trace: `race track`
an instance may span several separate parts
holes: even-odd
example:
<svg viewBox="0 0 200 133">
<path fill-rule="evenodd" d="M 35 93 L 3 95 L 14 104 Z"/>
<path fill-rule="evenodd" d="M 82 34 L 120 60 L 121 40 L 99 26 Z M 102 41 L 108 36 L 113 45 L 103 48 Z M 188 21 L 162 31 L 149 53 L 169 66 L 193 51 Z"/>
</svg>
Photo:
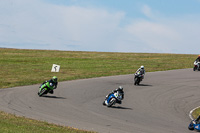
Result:
<svg viewBox="0 0 200 133">
<path fill-rule="evenodd" d="M 190 121 L 189 114 L 190 110 L 200 105 L 200 72 L 193 72 L 192 69 L 183 69 L 179 70 L 175 70 L 160 72 L 152 72 L 146 73 L 145 79 L 142 81 L 140 86 L 133 86 L 133 75 L 126 75 L 105 77 L 89 79 L 60 82 L 54 94 L 49 94 L 44 97 L 38 97 L 37 93 L 39 85 L 26 86 L 4 89 L 0 89 L 0 110 L 18 115 L 63 125 L 83 129 L 100 132 L 101 133 L 192 133 L 187 128 Z M 112 108 L 108 108 L 102 105 L 102 103 L 106 95 L 113 89 L 117 88 L 120 85 L 124 87 L 125 97 L 121 105 L 117 104 Z"/>
</svg>

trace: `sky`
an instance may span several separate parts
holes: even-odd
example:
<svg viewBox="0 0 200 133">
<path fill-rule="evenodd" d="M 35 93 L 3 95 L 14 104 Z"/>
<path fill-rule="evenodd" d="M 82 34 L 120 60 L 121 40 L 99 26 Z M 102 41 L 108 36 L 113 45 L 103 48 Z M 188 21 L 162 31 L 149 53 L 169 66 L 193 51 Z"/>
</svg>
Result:
<svg viewBox="0 0 200 133">
<path fill-rule="evenodd" d="M 200 0 L 0 0 L 0 47 L 7 48 L 32 49 L 62 50 L 67 51 L 87 51 L 110 52 L 126 52 L 149 53 L 166 53 L 189 54 L 199 54 L 200 34 Z"/>
</svg>

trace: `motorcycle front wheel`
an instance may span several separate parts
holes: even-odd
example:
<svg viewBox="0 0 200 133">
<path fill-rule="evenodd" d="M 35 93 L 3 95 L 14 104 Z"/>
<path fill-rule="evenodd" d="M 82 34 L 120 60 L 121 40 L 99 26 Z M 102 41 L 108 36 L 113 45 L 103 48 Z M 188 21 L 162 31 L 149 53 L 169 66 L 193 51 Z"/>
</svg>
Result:
<svg viewBox="0 0 200 133">
<path fill-rule="evenodd" d="M 134 85 L 138 84 L 137 83 L 137 79 L 139 78 L 134 78 Z"/>
<path fill-rule="evenodd" d="M 138 78 L 135 78 L 134 85 L 139 85 L 140 81 L 140 78 L 136 77 Z"/>
<path fill-rule="evenodd" d="M 46 89 L 44 88 L 42 89 L 40 89 L 42 90 L 38 92 L 38 94 L 40 97 L 44 95 L 46 93 Z"/>
<path fill-rule="evenodd" d="M 111 101 L 110 99 L 109 103 L 107 107 L 110 107 L 116 103 L 116 99 L 115 98 L 111 98 Z"/>
</svg>

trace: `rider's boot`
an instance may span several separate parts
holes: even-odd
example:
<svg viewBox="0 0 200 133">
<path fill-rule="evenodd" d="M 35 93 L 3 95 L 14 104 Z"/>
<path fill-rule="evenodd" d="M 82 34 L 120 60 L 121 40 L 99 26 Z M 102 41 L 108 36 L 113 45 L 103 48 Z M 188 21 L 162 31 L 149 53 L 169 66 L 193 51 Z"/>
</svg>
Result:
<svg viewBox="0 0 200 133">
<path fill-rule="evenodd" d="M 55 92 L 52 90 L 50 90 L 49 93 L 52 94 Z"/>
</svg>

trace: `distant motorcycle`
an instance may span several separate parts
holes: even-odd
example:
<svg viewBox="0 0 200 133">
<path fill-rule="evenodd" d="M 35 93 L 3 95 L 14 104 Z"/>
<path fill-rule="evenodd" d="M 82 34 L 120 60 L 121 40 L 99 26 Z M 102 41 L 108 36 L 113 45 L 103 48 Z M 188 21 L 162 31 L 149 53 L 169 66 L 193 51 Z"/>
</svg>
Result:
<svg viewBox="0 0 200 133">
<path fill-rule="evenodd" d="M 45 94 L 46 94 L 50 91 L 54 89 L 50 84 L 49 82 L 45 82 L 47 83 L 43 83 L 39 88 L 39 90 L 38 94 L 40 97 L 44 95 Z"/>
<path fill-rule="evenodd" d="M 134 80 L 134 85 L 139 85 L 142 80 L 144 76 L 144 75 L 140 73 L 142 72 L 137 72 L 135 75 Z"/>
<path fill-rule="evenodd" d="M 117 91 L 117 92 L 113 94 L 113 93 L 108 96 L 107 97 L 103 103 L 103 105 L 107 105 L 105 106 L 110 107 L 114 105 L 119 101 L 122 101 L 122 94 Z"/>
<path fill-rule="evenodd" d="M 195 130 L 200 131 L 200 123 L 195 122 L 195 120 L 192 120 L 189 125 L 188 128 L 190 130 Z"/>
<path fill-rule="evenodd" d="M 194 66 L 193 71 L 197 71 L 196 70 L 200 71 L 199 64 L 200 66 L 200 62 L 195 61 L 194 64 Z"/>
</svg>

